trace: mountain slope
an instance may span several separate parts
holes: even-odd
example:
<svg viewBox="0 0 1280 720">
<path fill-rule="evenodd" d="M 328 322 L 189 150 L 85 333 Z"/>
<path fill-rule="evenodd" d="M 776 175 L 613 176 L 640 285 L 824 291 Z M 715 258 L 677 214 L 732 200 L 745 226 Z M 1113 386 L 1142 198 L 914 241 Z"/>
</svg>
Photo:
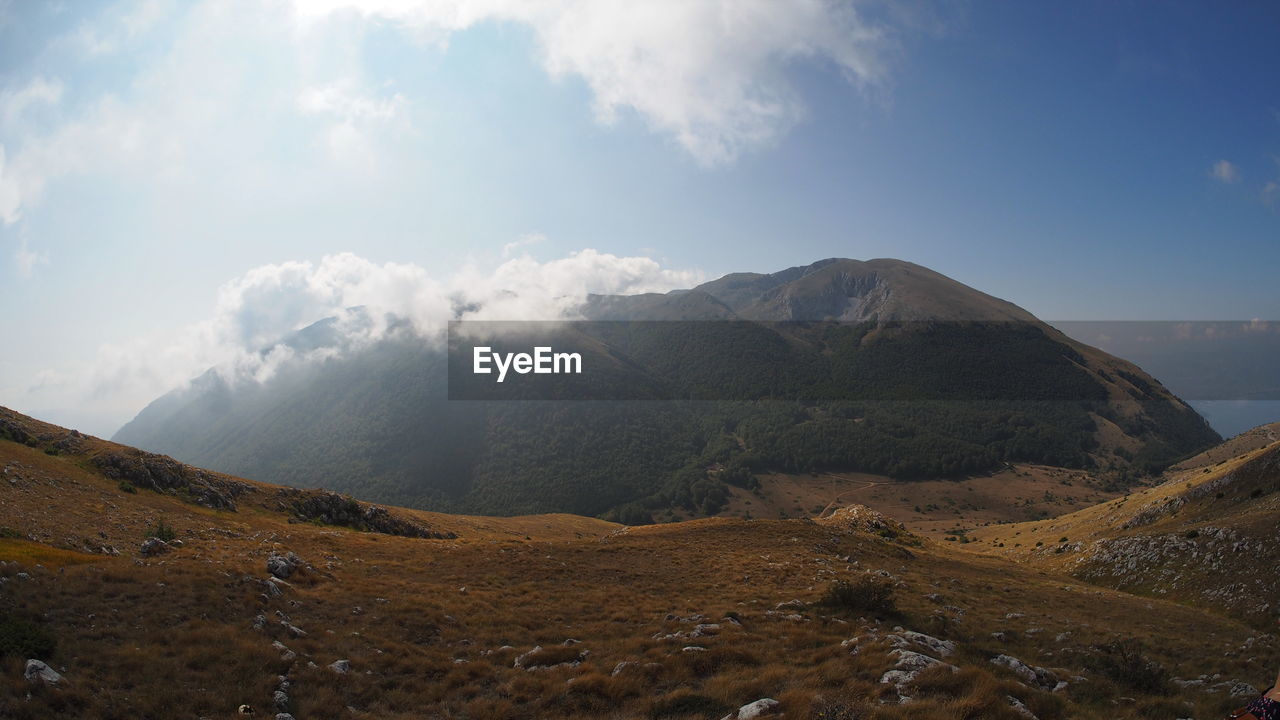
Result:
<svg viewBox="0 0 1280 720">
<path fill-rule="evenodd" d="M 1089 468 L 1117 475 L 1160 468 L 1220 440 L 1198 415 L 1137 367 L 1068 338 L 1019 308 L 909 262 L 832 259 L 767 275 L 734 274 L 687 291 L 633 296 L 591 296 L 582 311 L 592 323 L 576 327 L 597 367 L 609 367 L 616 387 L 640 389 L 642 396 L 690 398 L 688 402 L 448 402 L 444 351 L 403 326 L 375 344 L 328 353 L 323 359 L 283 365 L 268 381 L 227 383 L 214 372 L 152 404 L 116 434 L 115 439 L 230 473 L 303 487 L 327 486 L 374 500 L 430 509 L 507 514 L 564 511 L 641 521 L 668 507 L 707 516 L 725 507 L 731 482 L 750 489 L 755 472 L 843 470 L 886 474 L 898 478 L 948 477 L 995 470 L 1010 460 Z M 281 341 L 291 347 L 324 347 L 335 325 L 322 323 Z"/>
<path fill-rule="evenodd" d="M 975 529 L 972 536 L 998 552 L 1041 566 L 1068 572 L 1082 579 L 1119 589 L 1172 599 L 1250 620 L 1262 627 L 1270 627 L 1280 615 L 1280 578 L 1268 568 L 1280 545 L 1275 529 L 1280 519 L 1280 446 L 1271 427 L 1264 426 L 1240 439 L 1234 439 L 1168 470 L 1161 484 L 1085 510 L 1038 522 Z"/>
<path fill-rule="evenodd" d="M 126 488 L 96 457 L 148 457 L 137 451 L 0 410 L 0 630 L 0 717 L 27 720 L 55 717 L 112 718 L 230 717 L 245 703 L 260 717 L 282 712 L 314 720 L 468 718 L 718 718 L 765 697 L 778 701 L 778 717 L 943 720 L 963 716 L 1018 720 L 1030 712 L 1043 720 L 1220 716 L 1272 676 L 1280 654 L 1275 639 L 1232 620 L 1163 600 L 1093 588 L 1004 559 L 974 555 L 906 533 L 896 522 L 854 505 L 821 520 L 698 520 L 637 529 L 570 515 L 486 519 L 383 507 L 387 514 L 446 536 L 410 537 L 299 517 L 264 500 L 296 492 L 150 457 L 169 477 L 239 489 L 233 506 L 215 508 L 180 485 Z M 61 677 L 55 682 L 24 678 L 30 659 L 44 663 Z M 174 534 L 166 548 L 148 540 L 163 527 Z"/>
</svg>

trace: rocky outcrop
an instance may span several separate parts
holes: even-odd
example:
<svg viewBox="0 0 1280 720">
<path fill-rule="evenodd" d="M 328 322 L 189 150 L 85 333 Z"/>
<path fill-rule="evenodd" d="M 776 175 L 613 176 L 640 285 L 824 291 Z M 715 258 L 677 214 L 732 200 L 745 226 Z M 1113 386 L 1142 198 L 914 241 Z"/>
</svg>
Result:
<svg viewBox="0 0 1280 720">
<path fill-rule="evenodd" d="M 134 486 L 164 493 L 176 494 L 206 508 L 235 511 L 237 497 L 254 489 L 250 484 L 186 465 L 170 457 L 132 449 L 101 453 L 92 457 L 91 462 L 107 477 L 128 482 Z"/>
<path fill-rule="evenodd" d="M 276 496 L 279 511 L 290 513 L 295 519 L 305 522 L 314 522 L 391 535 L 418 538 L 451 539 L 457 536 L 451 532 L 434 530 L 422 523 L 410 520 L 376 505 L 363 504 L 348 496 L 326 491 L 307 491 L 281 487 Z"/>
<path fill-rule="evenodd" d="M 283 580 L 288 578 L 300 567 L 304 565 L 303 561 L 294 553 L 290 551 L 284 554 L 273 552 L 268 556 L 266 563 L 266 569 L 272 576 Z"/>
<path fill-rule="evenodd" d="M 1009 669 L 1028 686 L 1035 687 L 1045 690 L 1052 690 L 1058 686 L 1058 677 L 1051 671 L 1041 667 L 1029 665 L 1012 656 L 1001 654 L 991 660 L 992 663 Z"/>
<path fill-rule="evenodd" d="M 163 540 L 155 537 L 147 538 L 141 545 L 139 552 L 143 557 L 152 557 L 166 553 L 171 550 L 171 546 Z"/>
</svg>

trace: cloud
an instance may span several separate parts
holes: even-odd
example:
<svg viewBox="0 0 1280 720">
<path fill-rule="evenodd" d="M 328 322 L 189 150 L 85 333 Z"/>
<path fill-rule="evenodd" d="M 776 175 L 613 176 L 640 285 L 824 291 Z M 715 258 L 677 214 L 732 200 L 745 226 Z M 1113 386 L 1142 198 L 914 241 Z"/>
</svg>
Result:
<svg viewBox="0 0 1280 720">
<path fill-rule="evenodd" d="M 523 234 L 514 241 L 505 244 L 502 249 L 501 254 L 504 259 L 511 257 L 515 251 L 521 248 L 541 243 L 547 239 L 544 233 L 537 232 Z"/>
<path fill-rule="evenodd" d="M 36 266 L 48 264 L 48 257 L 45 253 L 39 252 L 34 252 L 29 249 L 26 237 L 21 237 L 19 241 L 19 245 L 14 254 L 14 259 L 20 274 L 26 277 L 30 277 L 33 273 Z"/>
<path fill-rule="evenodd" d="M 1240 180 L 1239 167 L 1224 159 L 1219 161 L 1212 166 L 1209 173 L 1210 177 L 1218 181 L 1229 184 L 1238 182 Z"/>
<path fill-rule="evenodd" d="M 0 94 L 0 121 L 6 129 L 21 121 L 27 110 L 42 105 L 56 105 L 61 101 L 64 90 L 62 83 L 57 80 L 50 80 L 42 76 L 36 76 L 20 89 L 6 91 Z"/>
<path fill-rule="evenodd" d="M 1261 198 L 1264 203 L 1270 207 L 1275 207 L 1280 201 L 1280 182 L 1274 181 L 1268 181 L 1262 188 L 1260 192 Z"/>
<path fill-rule="evenodd" d="M 706 279 L 700 271 L 668 269 L 648 257 L 623 257 L 586 249 L 544 263 L 525 256 L 507 260 L 492 268 L 468 267 L 445 278 L 434 277 L 426 268 L 412 263 L 377 263 L 351 253 L 328 255 L 317 261 L 291 261 L 255 267 L 220 286 L 209 317 L 171 332 L 100 346 L 91 362 L 52 367 L 23 387 L 6 392 L 16 405 L 32 408 L 75 407 L 79 414 L 111 419 L 97 423 L 118 426 L 155 398 L 213 367 L 229 382 L 264 382 L 293 363 L 306 362 L 363 347 L 398 332 L 411 332 L 429 342 L 440 341 L 449 320 L 540 320 L 573 318 L 589 293 L 622 293 L 662 292 L 694 285 Z M 336 318 L 332 346 L 311 350 L 280 346 L 276 343 L 295 331 L 328 317 Z"/>
<path fill-rule="evenodd" d="M 481 0 L 477 1 L 395 0 L 298 0 L 298 14 L 314 21 L 338 14 L 346 22 L 353 14 L 394 22 L 442 45 L 449 35 L 487 21 L 516 23 L 530 28 L 538 40 L 543 68 L 554 77 L 580 77 L 592 91 L 595 116 L 602 124 L 613 124 L 624 111 L 635 111 L 654 131 L 671 136 L 702 165 L 729 163 L 744 152 L 775 140 L 801 118 L 805 108 L 786 77 L 787 66 L 799 61 L 824 63 L 837 69 L 851 82 L 864 88 L 884 85 L 895 44 L 889 27 L 869 20 L 855 3 L 836 0 L 681 0 L 677 2 L 635 2 L 628 0 Z"/>
<path fill-rule="evenodd" d="M 405 115 L 406 99 L 401 93 L 393 93 L 385 97 L 379 97 L 362 89 L 360 81 L 346 79 L 317 87 L 307 88 L 299 97 L 298 106 L 303 114 L 328 118 L 330 122 L 325 134 L 325 142 L 330 153 L 336 158 L 350 165 L 363 165 L 365 170 L 370 170 L 369 161 L 376 156 L 372 147 L 371 134 L 384 133 L 389 129 L 404 129 L 406 121 Z"/>
</svg>

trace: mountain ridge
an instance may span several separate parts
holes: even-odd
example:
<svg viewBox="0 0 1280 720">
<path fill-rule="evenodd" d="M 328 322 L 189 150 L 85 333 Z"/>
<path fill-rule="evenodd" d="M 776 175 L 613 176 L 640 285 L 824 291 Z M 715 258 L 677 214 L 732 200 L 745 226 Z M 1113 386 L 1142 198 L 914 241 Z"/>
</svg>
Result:
<svg viewBox="0 0 1280 720">
<path fill-rule="evenodd" d="M 676 321 L 669 326 L 591 340 L 616 361 L 623 382 L 668 385 L 685 397 L 723 399 L 730 390 L 749 403 L 730 406 L 576 405 L 447 403 L 443 357 L 407 332 L 396 333 L 367 350 L 282 371 L 270 382 L 231 389 L 206 373 L 208 387 L 172 393 L 150 405 L 113 438 L 241 475 L 301 486 L 329 485 L 373 500 L 433 509 L 512 513 L 559 510 L 593 514 L 625 512 L 633 521 L 676 505 L 711 515 L 729 498 L 725 478 L 750 485 L 755 471 L 829 468 L 883 473 L 899 477 L 953 475 L 991 470 L 1009 459 L 1147 473 L 1220 440 L 1196 413 L 1139 368 L 1067 337 L 1020 308 L 912 263 L 887 259 L 864 261 L 832 258 L 770 274 L 736 273 L 681 292 L 629 296 L 589 296 L 581 312 L 589 320 Z M 959 403 L 893 406 L 903 399 L 962 400 L 976 392 L 1003 399 L 1000 408 Z M 768 400 L 778 382 L 798 396 L 791 403 Z M 692 334 L 678 322 L 717 330 Z M 302 333 L 312 342 L 327 328 L 307 329 Z M 697 324 L 704 319 L 730 321 L 722 326 Z M 723 477 L 705 468 L 729 466 Z"/>
</svg>

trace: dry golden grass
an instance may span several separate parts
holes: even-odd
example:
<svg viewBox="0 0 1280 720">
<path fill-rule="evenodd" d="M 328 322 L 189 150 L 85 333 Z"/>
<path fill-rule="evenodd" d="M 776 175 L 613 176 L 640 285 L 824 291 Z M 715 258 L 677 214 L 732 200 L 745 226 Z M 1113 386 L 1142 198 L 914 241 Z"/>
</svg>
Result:
<svg viewBox="0 0 1280 720">
<path fill-rule="evenodd" d="M 895 517 L 917 533 L 943 538 L 949 531 L 967 530 L 997 523 L 1019 522 L 1069 513 L 1116 497 L 1116 492 L 1106 490 L 1099 479 L 1083 471 L 1020 463 L 996 473 L 951 480 L 897 481 L 884 476 L 863 473 L 759 474 L 760 487 L 753 492 L 735 487 L 721 517 L 788 518 L 817 516 L 829 508 L 858 503 Z"/>
<path fill-rule="evenodd" d="M 1126 635 L 1142 638 L 1149 656 L 1180 678 L 1216 673 L 1261 685 L 1280 659 L 1274 645 L 1258 641 L 1247 654 L 1235 652 L 1254 631 L 1241 624 L 1175 604 L 1093 587 L 999 557 L 957 551 L 954 543 L 893 540 L 804 520 L 711 519 L 625 530 L 593 519 L 558 516 L 507 519 L 421 516 L 459 536 L 452 540 L 409 539 L 295 522 L 261 507 L 218 513 L 152 491 L 126 493 L 70 456 L 56 457 L 0 439 L 0 468 L 16 467 L 16 482 L 0 479 L 0 524 L 37 540 L 0 542 L 0 560 L 17 561 L 30 580 L 9 579 L 0 591 L 0 610 L 36 622 L 58 642 L 48 662 L 66 676 L 58 688 L 26 683 L 20 656 L 0 659 L 0 718 L 230 718 L 242 702 L 269 718 L 280 674 L 289 676 L 289 710 L 298 718 L 715 718 L 764 696 L 782 701 L 783 717 L 794 719 L 907 718 L 1021 718 L 1008 699 L 1014 697 L 1042 718 L 1213 717 L 1233 702 L 1195 689 L 1143 694 L 1088 669 L 1091 647 Z M 926 670 L 905 690 L 916 702 L 898 706 L 896 692 L 879 678 L 896 663 L 885 636 L 897 625 L 958 642 L 957 671 Z M 882 617 L 815 606 L 832 582 L 885 572 L 895 587 L 896 613 Z M 1051 669 L 1071 683 L 1063 692 L 1030 688 L 988 659 L 1002 652 Z M 272 551 L 294 551 L 310 565 L 289 578 L 279 598 L 264 593 L 265 559 Z M 161 518 L 175 529 L 183 545 L 151 559 L 137 556 L 144 529 Z M 573 663 L 524 671 L 515 659 L 537 646 L 549 662 Z M 350 673 L 339 675 L 327 667 L 339 658 L 350 661 Z M 700 637 L 687 636 L 698 624 L 718 624 Z M 112 544 L 120 556 L 84 552 Z M 294 638 L 281 619 L 307 633 Z M 840 643 L 858 636 L 856 654 Z M 297 655 L 287 660 L 273 640 Z M 805 605 L 774 611 L 794 599 Z"/>
</svg>

